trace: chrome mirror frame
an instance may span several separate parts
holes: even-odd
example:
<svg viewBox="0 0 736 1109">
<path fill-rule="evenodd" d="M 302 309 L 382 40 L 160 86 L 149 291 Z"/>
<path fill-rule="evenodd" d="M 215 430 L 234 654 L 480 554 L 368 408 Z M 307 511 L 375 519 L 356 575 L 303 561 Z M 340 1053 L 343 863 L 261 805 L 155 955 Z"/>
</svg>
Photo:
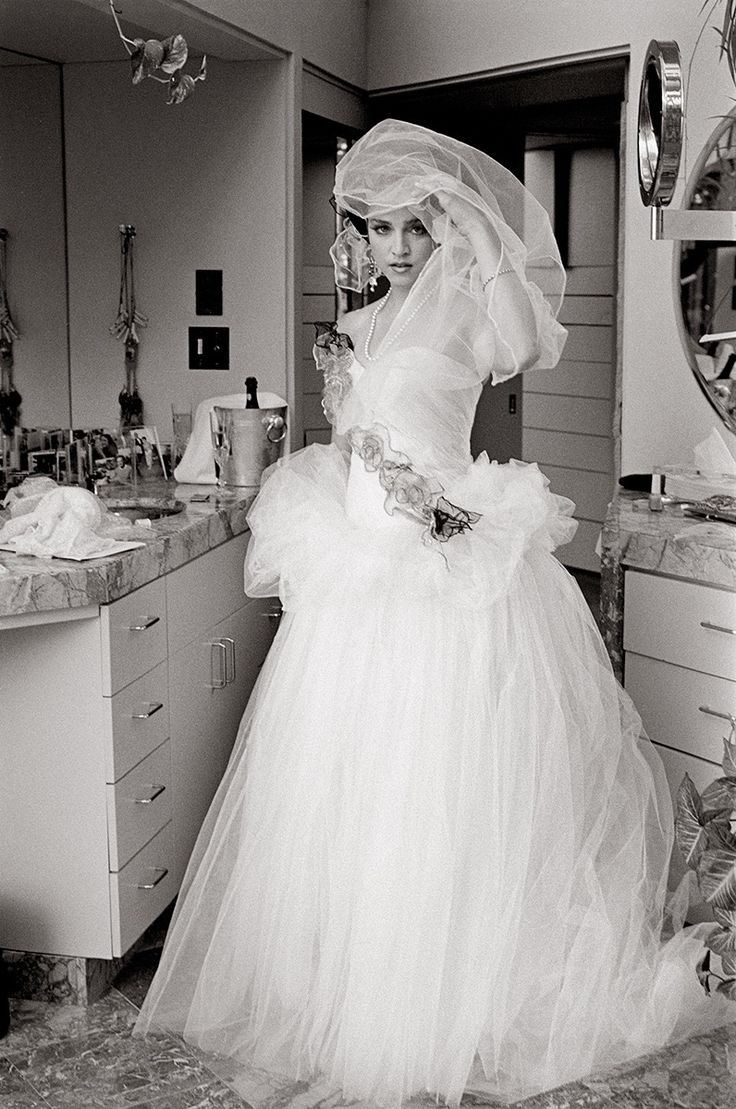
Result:
<svg viewBox="0 0 736 1109">
<path fill-rule="evenodd" d="M 684 85 L 679 47 L 676 42 L 652 40 L 646 52 L 640 84 L 637 151 L 640 192 L 643 204 L 651 209 L 650 235 L 653 240 L 736 241 L 736 211 L 700 211 L 668 209 L 677 181 L 684 137 Z"/>
<path fill-rule="evenodd" d="M 677 182 L 683 141 L 684 117 L 684 95 L 680 52 L 677 42 L 652 40 L 647 49 L 641 77 L 638 114 L 638 162 L 639 184 L 642 201 L 647 206 L 669 204 Z"/>
<path fill-rule="evenodd" d="M 700 335 L 692 335 L 687 327 L 682 299 L 682 264 L 687 242 L 683 241 L 679 249 L 673 251 L 673 293 L 678 330 L 689 365 L 701 390 L 724 423 L 732 432 L 736 433 L 736 407 L 732 404 L 729 408 L 725 393 L 721 393 L 713 383 L 719 378 L 707 379 L 698 363 L 696 355 L 700 353 L 707 356 L 707 351 L 699 346 Z M 699 191 L 708 191 L 707 168 L 719 150 L 720 139 L 731 130 L 735 139 L 730 147 L 734 152 L 734 166 L 736 170 L 736 107 L 730 114 L 720 121 L 706 143 L 686 184 L 683 200 L 683 214 L 690 212 L 694 215 L 728 215 L 729 211 L 694 209 L 690 206 Z M 736 380 L 733 380 L 731 394 L 736 400 Z M 719 249 L 717 240 L 710 249 L 713 254 Z M 726 245 L 734 240 L 724 237 L 722 244 Z M 736 333 L 731 344 L 736 352 Z M 704 241 L 693 238 L 690 242 Z M 714 204 L 719 201 L 714 197 Z"/>
</svg>

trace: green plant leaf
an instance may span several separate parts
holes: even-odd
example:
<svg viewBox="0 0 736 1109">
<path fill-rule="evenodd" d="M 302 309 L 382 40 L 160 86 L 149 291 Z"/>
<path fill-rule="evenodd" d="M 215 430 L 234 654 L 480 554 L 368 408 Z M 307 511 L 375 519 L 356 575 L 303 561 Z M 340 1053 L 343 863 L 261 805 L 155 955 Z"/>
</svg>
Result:
<svg viewBox="0 0 736 1109">
<path fill-rule="evenodd" d="M 711 994 L 709 981 L 711 952 L 706 947 L 696 965 L 696 972 L 698 979 L 706 994 Z"/>
<path fill-rule="evenodd" d="M 736 978 L 729 978 L 718 983 L 717 989 L 717 993 L 725 996 L 731 1000 L 736 1001 Z"/>
<path fill-rule="evenodd" d="M 736 851 L 733 845 L 733 838 L 724 831 L 715 820 L 706 825 L 707 846 L 700 857 L 697 870 L 700 889 L 705 900 L 717 907 L 730 912 L 736 909 Z"/>
<path fill-rule="evenodd" d="M 721 963 L 724 974 L 729 975 L 736 975 L 736 954 L 721 954 Z"/>
<path fill-rule="evenodd" d="M 732 956 L 736 955 L 736 932 L 720 928 L 716 928 L 709 934 L 705 940 L 706 945 L 714 954 Z"/>
<path fill-rule="evenodd" d="M 723 771 L 725 776 L 730 779 L 736 780 L 736 742 L 732 741 L 729 737 L 724 737 L 724 752 L 722 762 Z"/>
<path fill-rule="evenodd" d="M 720 777 L 708 785 L 700 797 L 703 813 L 707 815 L 720 814 L 726 811 L 730 813 L 736 806 L 736 780 L 728 777 Z"/>
<path fill-rule="evenodd" d="M 730 928 L 736 930 L 736 909 L 730 910 L 718 907 L 713 908 L 713 915 L 716 922 L 725 928 Z"/>
<path fill-rule="evenodd" d="M 706 843 L 706 838 L 703 825 L 703 809 L 700 797 L 691 778 L 686 773 L 678 791 L 676 802 L 676 819 L 675 826 L 677 843 L 688 866 L 695 870 Z"/>
</svg>

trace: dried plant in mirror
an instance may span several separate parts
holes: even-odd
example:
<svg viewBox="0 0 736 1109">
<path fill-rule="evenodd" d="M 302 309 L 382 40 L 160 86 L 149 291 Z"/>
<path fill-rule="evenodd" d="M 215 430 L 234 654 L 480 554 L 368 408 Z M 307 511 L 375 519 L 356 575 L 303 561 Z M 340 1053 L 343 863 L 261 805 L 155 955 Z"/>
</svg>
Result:
<svg viewBox="0 0 736 1109">
<path fill-rule="evenodd" d="M 13 343 L 19 336 L 19 332 L 12 318 L 8 301 L 7 284 L 7 244 L 9 236 L 6 228 L 0 228 L 0 430 L 6 434 L 11 435 L 19 420 L 22 397 L 15 386 L 13 376 Z"/>
<path fill-rule="evenodd" d="M 715 981 L 715 991 L 736 1001 L 736 717 L 731 717 L 731 733 L 724 739 L 723 776 L 712 782 L 700 796 L 687 773 L 679 788 L 676 805 L 676 836 L 678 845 L 688 866 L 695 871 L 701 896 L 712 909 L 715 922 L 705 941 L 706 946 L 697 968 L 698 977 L 707 994 Z M 711 958 L 714 953 L 721 958 L 722 975 L 711 969 Z"/>
<path fill-rule="evenodd" d="M 166 104 L 177 104 L 189 97 L 194 90 L 196 82 L 206 80 L 206 55 L 202 60 L 198 74 L 193 76 L 182 72 L 188 57 L 188 46 L 183 36 L 178 34 L 162 39 L 130 39 L 124 35 L 118 18 L 119 14 L 114 5 L 114 0 L 109 0 L 111 11 L 121 40 L 130 57 L 133 84 L 138 84 L 146 78 L 150 78 L 168 86 L 169 94 Z"/>
<path fill-rule="evenodd" d="M 109 329 L 114 338 L 123 340 L 125 349 L 126 383 L 119 395 L 121 429 L 140 426 L 143 422 L 143 402 L 137 390 L 137 362 L 140 339 L 138 329 L 147 325 L 148 319 L 138 311 L 136 304 L 133 263 L 133 244 L 136 233 L 135 226 L 122 224 L 119 227 L 121 252 L 120 285 L 118 312 L 115 322 Z"/>
</svg>

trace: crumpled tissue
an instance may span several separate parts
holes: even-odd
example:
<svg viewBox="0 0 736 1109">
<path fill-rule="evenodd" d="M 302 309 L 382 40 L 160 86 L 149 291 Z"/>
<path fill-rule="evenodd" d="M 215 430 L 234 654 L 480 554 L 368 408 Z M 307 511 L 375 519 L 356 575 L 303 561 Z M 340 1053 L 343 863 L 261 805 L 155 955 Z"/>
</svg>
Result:
<svg viewBox="0 0 736 1109">
<path fill-rule="evenodd" d="M 144 529 L 110 513 L 101 500 L 85 489 L 69 486 L 60 486 L 48 477 L 30 477 L 9 492 L 3 503 L 11 515 L 0 527 L 0 548 L 21 554 L 82 560 L 109 555 L 144 545 Z"/>
<path fill-rule="evenodd" d="M 696 468 L 702 473 L 720 475 L 736 475 L 736 459 L 731 453 L 725 441 L 716 428 L 713 428 L 708 437 L 693 448 L 693 457 Z"/>
<path fill-rule="evenodd" d="M 174 471 L 176 481 L 183 484 L 214 484 L 216 480 L 210 422 L 210 414 L 215 406 L 235 408 L 245 408 L 246 393 L 234 394 L 210 398 L 200 403 L 196 409 L 191 435 L 182 459 Z M 258 389 L 257 394 L 259 408 L 281 407 L 287 403 L 278 395 Z"/>
</svg>

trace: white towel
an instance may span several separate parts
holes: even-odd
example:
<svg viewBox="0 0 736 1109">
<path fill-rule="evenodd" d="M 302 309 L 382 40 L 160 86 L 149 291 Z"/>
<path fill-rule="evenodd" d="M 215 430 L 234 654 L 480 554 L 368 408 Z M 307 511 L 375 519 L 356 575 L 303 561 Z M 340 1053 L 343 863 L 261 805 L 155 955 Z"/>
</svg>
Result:
<svg viewBox="0 0 736 1109">
<path fill-rule="evenodd" d="M 177 482 L 185 484 L 214 484 L 216 480 L 211 434 L 210 413 L 215 406 L 234 408 L 244 408 L 246 396 L 243 392 L 236 394 L 210 398 L 200 403 L 196 410 L 192 432 L 185 453 L 174 471 L 174 476 Z M 284 406 L 287 402 L 275 394 L 258 390 L 257 397 L 260 409 Z"/>
</svg>

